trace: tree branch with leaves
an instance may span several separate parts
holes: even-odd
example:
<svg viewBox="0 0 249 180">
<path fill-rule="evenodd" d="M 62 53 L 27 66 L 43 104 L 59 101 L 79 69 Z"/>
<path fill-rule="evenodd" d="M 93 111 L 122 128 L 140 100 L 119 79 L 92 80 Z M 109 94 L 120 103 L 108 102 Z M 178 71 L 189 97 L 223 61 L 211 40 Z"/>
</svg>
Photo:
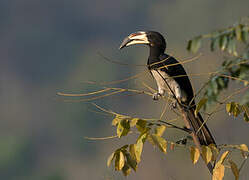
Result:
<svg viewBox="0 0 249 180">
<path fill-rule="evenodd" d="M 246 144 L 234 145 L 229 144 L 202 146 L 197 142 L 193 133 L 191 130 L 191 126 L 187 124 L 186 115 L 184 115 L 184 108 L 180 108 L 176 115 L 176 119 L 185 119 L 185 127 L 179 127 L 168 120 L 160 119 L 151 119 L 126 115 L 109 110 L 92 103 L 99 111 L 113 117 L 112 124 L 116 129 L 116 135 L 103 138 L 86 138 L 90 140 L 101 140 L 113 138 L 122 138 L 129 135 L 136 135 L 137 137 L 135 142 L 123 146 L 115 150 L 109 157 L 107 161 L 107 166 L 114 164 L 115 171 L 122 171 L 125 176 L 129 175 L 132 170 L 137 171 L 138 164 L 141 162 L 141 157 L 144 143 L 148 142 L 159 149 L 165 154 L 168 152 L 168 146 L 172 152 L 175 147 L 185 148 L 189 150 L 191 159 L 194 165 L 201 156 L 207 165 L 212 164 L 210 171 L 212 175 L 212 180 L 223 180 L 225 169 L 230 168 L 236 179 L 238 179 L 243 167 L 246 162 L 249 152 Z M 192 52 L 197 53 L 205 40 L 210 40 L 210 51 L 220 50 L 226 57 L 221 66 L 215 72 L 207 73 L 210 76 L 208 81 L 204 84 L 196 94 L 200 100 L 196 105 L 195 114 L 201 111 L 207 115 L 207 118 L 204 120 L 203 125 L 216 113 L 220 110 L 225 109 L 228 114 L 236 118 L 242 115 L 245 123 L 249 123 L 249 32 L 248 17 L 229 27 L 215 31 L 208 34 L 200 35 L 188 41 L 187 50 Z M 99 83 L 102 89 L 97 91 L 91 92 L 84 94 L 74 94 L 58 92 L 58 95 L 64 97 L 76 97 L 81 99 L 62 99 L 67 102 L 91 102 L 98 99 L 123 93 L 141 94 L 151 96 L 155 90 L 143 82 L 145 89 L 128 89 L 120 87 L 109 87 L 108 85 L 116 84 L 138 78 L 146 73 L 146 71 L 137 75 L 118 81 L 106 83 Z M 170 141 L 164 138 L 164 134 L 167 128 L 173 128 L 182 132 L 187 137 L 177 141 Z M 231 89 L 228 85 L 233 81 L 240 83 L 240 88 L 234 91 L 230 94 L 224 97 L 223 93 L 227 88 Z M 241 151 L 242 162 L 240 165 L 236 164 L 231 155 L 235 151 Z M 165 101 L 171 101 L 171 98 L 166 96 L 161 98 Z M 101 55 L 104 59 L 113 63 L 118 63 L 105 57 Z M 196 57 L 182 62 L 182 63 L 194 61 Z M 121 63 L 119 65 L 130 65 Z M 191 139 L 194 142 L 191 145 Z M 238 96 L 241 98 L 233 98 Z"/>
</svg>

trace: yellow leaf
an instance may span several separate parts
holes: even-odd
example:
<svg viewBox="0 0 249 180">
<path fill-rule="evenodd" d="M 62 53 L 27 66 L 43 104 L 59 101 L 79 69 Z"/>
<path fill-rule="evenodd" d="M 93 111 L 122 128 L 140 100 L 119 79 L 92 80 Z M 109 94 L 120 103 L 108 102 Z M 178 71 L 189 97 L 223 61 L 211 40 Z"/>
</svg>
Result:
<svg viewBox="0 0 249 180">
<path fill-rule="evenodd" d="M 108 168 L 112 162 L 114 158 L 115 152 L 113 152 L 108 158 L 107 163 Z"/>
<path fill-rule="evenodd" d="M 155 132 L 156 135 L 161 137 L 163 134 L 166 128 L 167 127 L 163 125 L 159 125 L 161 126 L 156 127 Z"/>
<path fill-rule="evenodd" d="M 137 161 L 137 160 L 135 152 L 135 144 L 130 144 L 129 149 L 130 154 L 132 159 L 133 159 Z"/>
<path fill-rule="evenodd" d="M 226 109 L 227 113 L 231 113 L 232 111 L 232 103 L 227 103 L 226 105 Z"/>
<path fill-rule="evenodd" d="M 122 173 L 123 171 L 124 176 L 128 176 L 130 174 L 131 170 L 131 169 L 126 163 L 122 169 Z"/>
<path fill-rule="evenodd" d="M 137 165 L 136 159 L 135 158 L 133 159 L 131 155 L 127 152 L 126 154 L 125 152 L 126 161 L 127 159 L 127 164 L 135 171 L 136 171 Z"/>
<path fill-rule="evenodd" d="M 115 170 L 120 171 L 123 167 L 125 163 L 125 159 L 122 151 L 119 151 L 119 153 L 117 153 L 115 161 Z"/>
<path fill-rule="evenodd" d="M 233 173 L 235 177 L 235 180 L 238 180 L 239 178 L 239 171 L 236 164 L 231 160 L 229 160 L 230 166 Z"/>
<path fill-rule="evenodd" d="M 235 103 L 235 106 L 233 110 L 233 114 L 236 118 L 241 112 L 240 108 L 241 110 L 241 108 L 239 104 L 237 103 Z"/>
<path fill-rule="evenodd" d="M 119 170 L 121 170 L 124 166 L 125 163 L 125 159 L 124 155 L 122 151 L 120 151 L 119 165 Z"/>
<path fill-rule="evenodd" d="M 152 139 L 151 135 L 148 135 L 147 138 L 148 142 L 150 142 L 154 147 L 155 145 L 155 144 L 153 140 Z"/>
<path fill-rule="evenodd" d="M 219 164 L 223 164 L 226 158 L 230 152 L 231 151 L 225 151 L 222 155 L 218 162 L 216 163 Z"/>
<path fill-rule="evenodd" d="M 240 147 L 240 150 L 248 152 L 248 148 L 246 144 L 242 144 L 238 147 Z"/>
<path fill-rule="evenodd" d="M 220 164 L 216 164 L 214 169 L 213 172 L 212 180 L 222 180 L 224 176 L 224 173 L 225 169 L 224 165 Z"/>
<path fill-rule="evenodd" d="M 245 113 L 247 116 L 248 118 L 249 116 L 249 106 L 247 105 L 242 105 L 242 108 Z"/>
<path fill-rule="evenodd" d="M 124 117 L 120 115 L 116 115 L 112 122 L 112 125 L 115 126 L 121 121 Z"/>
<path fill-rule="evenodd" d="M 212 158 L 212 153 L 211 149 L 207 146 L 202 146 L 202 152 L 203 158 L 207 165 L 211 160 Z"/>
<path fill-rule="evenodd" d="M 166 153 L 167 151 L 166 152 L 167 148 L 167 141 L 163 138 L 159 136 L 155 135 L 157 134 L 153 134 L 151 135 L 153 142 L 154 140 L 155 145 L 157 145 L 162 152 Z"/>
<path fill-rule="evenodd" d="M 194 147 L 190 147 L 190 152 L 192 163 L 195 164 L 198 160 L 200 156 L 200 154 L 199 149 Z"/>
<path fill-rule="evenodd" d="M 142 161 L 141 160 L 141 155 L 143 147 L 143 142 L 142 141 L 138 141 L 134 146 L 136 160 L 138 162 Z"/>
<path fill-rule="evenodd" d="M 134 118 L 130 120 L 130 127 L 134 127 L 139 119 L 140 118 Z"/>
<path fill-rule="evenodd" d="M 136 124 L 136 127 L 139 132 L 141 132 L 145 131 L 147 122 L 144 120 L 139 119 Z"/>
<path fill-rule="evenodd" d="M 197 105 L 195 111 L 194 111 L 196 118 L 197 116 L 197 115 L 201 108 L 206 104 L 207 100 L 207 98 L 202 98 Z"/>
<path fill-rule="evenodd" d="M 235 31 L 236 39 L 239 41 L 243 40 L 242 39 L 242 34 L 241 27 L 242 27 L 240 23 L 239 25 L 235 27 Z"/>
<path fill-rule="evenodd" d="M 217 145 L 211 144 L 207 146 L 211 147 L 210 148 L 212 152 L 212 161 L 216 161 L 217 158 L 219 154 L 219 151 L 216 146 Z"/>
<path fill-rule="evenodd" d="M 117 129 L 117 135 L 120 139 L 121 136 L 126 136 L 128 134 L 130 129 L 130 125 L 128 119 L 122 119 L 122 120 L 118 122 Z"/>
<path fill-rule="evenodd" d="M 145 134 L 141 134 L 139 138 L 137 139 L 137 143 L 135 144 L 131 144 L 129 148 L 130 153 L 132 158 L 136 160 L 136 161 L 138 164 L 141 160 L 141 155 L 143 148 L 143 144 L 145 140 L 147 137 L 147 133 L 143 133 Z"/>
</svg>

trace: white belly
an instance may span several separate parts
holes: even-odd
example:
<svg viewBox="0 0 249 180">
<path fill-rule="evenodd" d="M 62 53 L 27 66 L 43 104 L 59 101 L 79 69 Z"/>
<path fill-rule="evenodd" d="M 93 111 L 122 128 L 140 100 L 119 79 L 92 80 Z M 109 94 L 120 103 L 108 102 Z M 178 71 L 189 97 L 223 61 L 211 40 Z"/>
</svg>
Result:
<svg viewBox="0 0 249 180">
<path fill-rule="evenodd" d="M 167 91 L 169 95 L 172 95 L 172 91 L 178 100 L 179 99 L 184 102 L 185 101 L 187 100 L 185 92 L 181 91 L 179 84 L 172 78 L 169 77 L 164 71 L 158 70 L 151 70 L 151 72 L 156 81 L 158 88 L 158 92 L 162 95 Z M 166 83 L 167 81 L 167 85 Z"/>
</svg>

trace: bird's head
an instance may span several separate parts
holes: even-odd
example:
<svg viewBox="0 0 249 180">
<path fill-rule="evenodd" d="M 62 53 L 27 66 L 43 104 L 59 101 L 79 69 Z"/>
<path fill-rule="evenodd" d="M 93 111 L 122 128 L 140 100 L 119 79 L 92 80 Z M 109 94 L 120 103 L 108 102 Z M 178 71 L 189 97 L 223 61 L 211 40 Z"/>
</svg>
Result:
<svg viewBox="0 0 249 180">
<path fill-rule="evenodd" d="M 164 38 L 160 33 L 153 31 L 137 31 L 139 32 L 132 33 L 127 37 L 125 38 L 120 46 L 120 49 L 127 47 L 131 45 L 139 44 L 143 44 L 147 45 L 152 48 L 154 47 L 155 48 L 163 52 L 165 52 L 164 51 L 166 47 L 166 42 Z"/>
</svg>

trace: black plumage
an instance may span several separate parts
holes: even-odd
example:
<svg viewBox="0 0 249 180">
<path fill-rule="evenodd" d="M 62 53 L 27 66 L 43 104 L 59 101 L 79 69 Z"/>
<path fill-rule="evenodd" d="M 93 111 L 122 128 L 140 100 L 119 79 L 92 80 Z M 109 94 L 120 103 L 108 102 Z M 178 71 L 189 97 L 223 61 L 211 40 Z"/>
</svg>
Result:
<svg viewBox="0 0 249 180">
<path fill-rule="evenodd" d="M 150 51 L 147 63 L 149 69 L 152 75 L 155 79 L 157 83 L 158 88 L 158 92 L 153 95 L 153 99 L 157 100 L 161 96 L 167 91 L 172 96 L 182 105 L 187 112 L 189 120 L 194 132 L 196 133 L 198 138 L 201 145 L 215 144 L 214 138 L 212 136 L 206 124 L 203 125 L 203 119 L 199 112 L 196 118 L 194 114 L 195 106 L 194 95 L 191 83 L 187 74 L 182 65 L 173 57 L 169 55 L 164 53 L 166 48 L 166 42 L 164 38 L 160 33 L 153 31 L 140 31 L 135 33 L 130 34 L 127 38 L 125 38 L 120 47 L 120 49 L 124 47 L 136 44 L 144 44 L 149 45 Z"/>
</svg>

